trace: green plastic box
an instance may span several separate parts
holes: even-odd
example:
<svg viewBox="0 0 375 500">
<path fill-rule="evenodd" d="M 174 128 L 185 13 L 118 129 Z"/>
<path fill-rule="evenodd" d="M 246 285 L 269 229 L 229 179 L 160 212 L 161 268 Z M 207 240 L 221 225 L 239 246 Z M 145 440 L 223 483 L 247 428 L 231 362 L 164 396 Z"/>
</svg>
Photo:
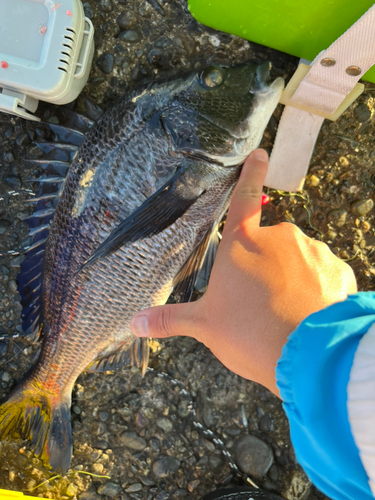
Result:
<svg viewBox="0 0 375 500">
<path fill-rule="evenodd" d="M 321 51 L 327 48 L 368 10 L 374 4 L 373 0 L 236 0 L 188 0 L 189 10 L 196 20 L 208 26 L 287 53 L 292 55 L 312 61 Z M 361 78 L 375 84 L 375 65 Z"/>
</svg>

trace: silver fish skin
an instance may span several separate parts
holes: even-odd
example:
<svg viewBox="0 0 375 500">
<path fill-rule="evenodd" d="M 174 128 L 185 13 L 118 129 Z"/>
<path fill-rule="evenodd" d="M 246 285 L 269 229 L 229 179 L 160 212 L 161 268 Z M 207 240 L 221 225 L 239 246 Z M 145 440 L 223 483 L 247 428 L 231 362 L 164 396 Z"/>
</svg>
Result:
<svg viewBox="0 0 375 500">
<path fill-rule="evenodd" d="M 138 312 L 147 307 L 164 304 L 174 288 L 178 299 L 187 301 L 217 226 L 227 209 L 244 160 L 258 145 L 283 88 L 283 80 L 279 77 L 268 87 L 269 63 L 248 63 L 231 67 L 213 66 L 173 81 L 148 87 L 127 97 L 102 116 L 89 132 L 72 163 L 65 181 L 51 226 L 43 258 L 40 323 L 44 336 L 42 351 L 34 368 L 0 408 L 0 438 L 21 436 L 30 440 L 36 455 L 41 456 L 55 471 L 66 472 L 71 463 L 72 441 L 70 422 L 71 392 L 77 376 L 91 364 L 100 369 L 109 369 L 114 360 L 148 366 L 148 341 L 136 339 L 130 329 L 130 320 Z"/>
</svg>

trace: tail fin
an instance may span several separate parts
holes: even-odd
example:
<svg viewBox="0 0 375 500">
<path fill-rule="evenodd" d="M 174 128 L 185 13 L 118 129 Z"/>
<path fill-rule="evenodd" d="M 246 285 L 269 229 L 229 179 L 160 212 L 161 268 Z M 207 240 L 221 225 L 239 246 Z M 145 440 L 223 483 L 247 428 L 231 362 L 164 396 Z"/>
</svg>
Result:
<svg viewBox="0 0 375 500">
<path fill-rule="evenodd" d="M 28 439 L 36 456 L 40 458 L 55 471 L 64 475 L 70 467 L 72 452 L 72 438 L 70 416 L 70 402 L 62 401 L 55 402 L 56 398 L 41 387 L 36 387 L 27 382 L 12 393 L 8 400 L 0 408 L 0 441 L 7 437 L 14 438 Z"/>
</svg>

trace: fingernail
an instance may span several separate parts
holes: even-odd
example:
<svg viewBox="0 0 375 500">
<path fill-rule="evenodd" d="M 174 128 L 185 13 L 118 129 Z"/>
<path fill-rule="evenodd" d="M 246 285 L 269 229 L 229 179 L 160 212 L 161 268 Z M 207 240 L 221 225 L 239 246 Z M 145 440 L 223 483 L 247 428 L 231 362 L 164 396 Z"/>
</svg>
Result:
<svg viewBox="0 0 375 500">
<path fill-rule="evenodd" d="M 268 161 L 268 155 L 266 151 L 262 149 L 258 149 L 254 151 L 254 158 L 259 161 L 266 162 Z"/>
<path fill-rule="evenodd" d="M 135 316 L 132 320 L 130 326 L 133 333 L 135 335 L 139 337 L 150 337 L 150 331 L 149 326 L 148 319 L 145 315 L 141 315 L 139 316 Z"/>
</svg>

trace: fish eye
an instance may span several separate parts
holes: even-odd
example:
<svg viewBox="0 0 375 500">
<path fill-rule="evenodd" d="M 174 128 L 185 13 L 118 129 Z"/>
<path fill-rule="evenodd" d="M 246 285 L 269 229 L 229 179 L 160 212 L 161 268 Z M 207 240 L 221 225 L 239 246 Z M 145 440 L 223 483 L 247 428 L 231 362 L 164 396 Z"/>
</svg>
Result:
<svg viewBox="0 0 375 500">
<path fill-rule="evenodd" d="M 224 79 L 224 75 L 220 68 L 214 67 L 213 66 L 206 68 L 201 74 L 199 80 L 200 78 L 200 83 L 205 87 L 211 88 L 219 86 L 223 81 Z"/>
</svg>

